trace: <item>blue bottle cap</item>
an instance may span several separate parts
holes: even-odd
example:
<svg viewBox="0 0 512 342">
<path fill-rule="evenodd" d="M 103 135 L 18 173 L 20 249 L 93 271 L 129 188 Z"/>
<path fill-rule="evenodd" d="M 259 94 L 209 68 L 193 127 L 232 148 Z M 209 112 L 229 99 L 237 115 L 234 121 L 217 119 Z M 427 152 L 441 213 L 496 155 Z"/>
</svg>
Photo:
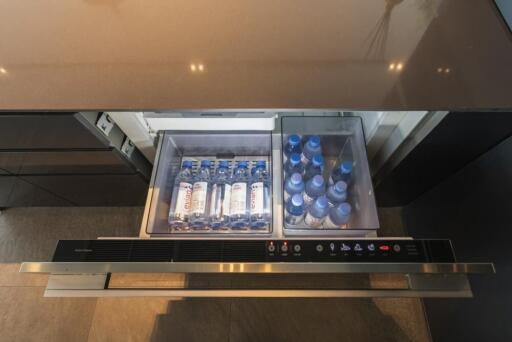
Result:
<svg viewBox="0 0 512 342">
<path fill-rule="evenodd" d="M 320 146 L 320 137 L 316 135 L 309 137 L 308 144 L 312 147 L 316 147 Z"/>
<path fill-rule="evenodd" d="M 210 168 L 211 164 L 211 161 L 209 160 L 202 160 L 200 166 L 201 164 L 201 168 L 202 167 Z"/>
<path fill-rule="evenodd" d="M 314 186 L 318 188 L 324 185 L 324 180 L 323 176 L 319 175 L 317 175 L 312 178 L 312 182 L 313 186 Z"/>
<path fill-rule="evenodd" d="M 318 154 L 318 155 L 313 156 L 312 160 L 312 164 L 316 167 L 322 167 L 324 164 L 324 159 L 322 155 Z"/>
<path fill-rule="evenodd" d="M 238 161 L 237 164 L 237 166 L 243 168 L 247 168 L 248 166 L 248 162 L 246 161 Z"/>
<path fill-rule="evenodd" d="M 300 140 L 300 136 L 296 134 L 293 134 L 288 137 L 288 142 L 289 144 L 294 146 L 300 144 L 301 138 Z"/>
<path fill-rule="evenodd" d="M 291 183 L 295 185 L 297 185 L 301 183 L 302 181 L 302 177 L 300 173 L 293 173 L 291 177 L 290 178 Z"/>
<path fill-rule="evenodd" d="M 221 160 L 220 162 L 219 160 L 218 167 L 221 168 L 229 168 L 229 161 L 225 160 Z"/>
<path fill-rule="evenodd" d="M 303 197 L 301 194 L 296 194 L 292 196 L 291 201 L 292 205 L 296 207 L 300 207 L 303 206 L 304 202 Z"/>
<path fill-rule="evenodd" d="M 266 161 L 264 160 L 258 160 L 257 162 L 256 160 L 256 164 L 255 167 L 257 168 L 259 167 L 266 168 Z"/>
<path fill-rule="evenodd" d="M 192 168 L 192 161 L 188 160 L 184 160 L 186 161 L 183 161 L 182 167 L 187 168 Z"/>
<path fill-rule="evenodd" d="M 342 216 L 346 216 L 350 215 L 351 211 L 351 206 L 349 203 L 345 202 L 341 203 L 336 209 Z"/>
<path fill-rule="evenodd" d="M 290 156 L 290 163 L 293 165 L 299 165 L 297 164 L 301 163 L 301 159 L 300 154 L 296 153 L 292 153 Z"/>
<path fill-rule="evenodd" d="M 341 163 L 340 168 L 341 172 L 345 174 L 348 174 L 352 172 L 352 163 L 348 161 L 345 161 Z"/>
<path fill-rule="evenodd" d="M 321 196 L 317 198 L 315 202 L 315 206 L 321 209 L 323 209 L 327 207 L 328 205 L 328 201 L 326 197 L 325 196 Z"/>
<path fill-rule="evenodd" d="M 343 181 L 339 181 L 335 183 L 334 187 L 335 191 L 342 193 L 342 192 L 346 192 L 347 188 L 347 183 Z"/>
</svg>

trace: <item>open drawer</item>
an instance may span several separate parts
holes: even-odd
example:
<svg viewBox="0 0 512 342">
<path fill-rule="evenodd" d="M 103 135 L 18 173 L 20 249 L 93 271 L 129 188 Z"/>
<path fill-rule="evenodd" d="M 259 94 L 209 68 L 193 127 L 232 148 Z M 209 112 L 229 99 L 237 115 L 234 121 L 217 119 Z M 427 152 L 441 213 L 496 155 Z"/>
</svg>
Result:
<svg viewBox="0 0 512 342">
<path fill-rule="evenodd" d="M 158 122 L 152 127 L 159 127 L 157 154 L 139 237 L 80 241 L 60 241 L 51 262 L 23 263 L 21 272 L 51 273 L 46 296 L 89 296 L 260 297 L 471 297 L 472 293 L 466 273 L 495 273 L 493 263 L 466 263 L 458 261 L 449 240 L 417 240 L 406 237 L 378 238 L 379 221 L 367 159 L 362 123 L 360 117 L 326 116 L 246 115 L 239 118 L 231 117 L 228 126 L 222 117 L 197 118 L 197 125 L 185 118 L 187 124 L 158 115 L 147 118 Z M 242 228 L 228 225 L 220 228 L 205 224 L 199 229 L 192 226 L 176 228 L 170 224 L 169 215 L 176 184 L 176 178 L 186 160 L 195 175 L 202 160 L 210 161 L 203 167 L 213 173 L 223 160 L 231 175 L 238 162 L 247 162 L 249 169 L 258 163 L 266 165 L 269 192 L 267 202 L 270 213 L 268 224 L 253 228 L 250 214 L 248 226 Z M 321 220 L 336 219 L 328 215 L 343 203 L 348 203 L 352 209 L 348 219 L 336 226 L 322 222 L 313 226 L 305 219 L 290 224 L 285 220 L 291 211 L 286 207 L 293 195 L 286 200 L 288 174 L 285 165 L 291 154 L 284 153 L 291 135 L 298 135 L 302 148 L 315 136 L 320 141 L 324 164 L 317 175 L 327 183 L 338 176 L 331 172 L 345 162 L 350 162 L 350 178 L 344 178 L 347 195 L 339 202 L 328 202 L 329 206 Z M 248 174 L 247 189 L 252 189 L 254 177 Z M 260 197 L 246 194 L 247 202 Z M 305 215 L 312 213 L 310 207 L 305 206 Z M 239 126 L 233 123 L 241 119 Z M 299 191 L 301 199 L 306 195 Z"/>
</svg>

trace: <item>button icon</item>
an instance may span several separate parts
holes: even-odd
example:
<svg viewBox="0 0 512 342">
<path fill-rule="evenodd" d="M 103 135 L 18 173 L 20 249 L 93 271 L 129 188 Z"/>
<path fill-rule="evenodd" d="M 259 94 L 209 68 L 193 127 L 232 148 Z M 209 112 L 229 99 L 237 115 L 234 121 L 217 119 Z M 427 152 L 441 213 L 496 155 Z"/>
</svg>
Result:
<svg viewBox="0 0 512 342">
<path fill-rule="evenodd" d="M 323 247 L 321 244 L 318 244 L 316 247 L 316 251 L 318 252 L 322 252 L 324 248 Z"/>
<path fill-rule="evenodd" d="M 275 245 L 271 242 L 268 246 L 268 251 L 270 252 L 274 252 L 276 248 L 275 249 Z"/>
<path fill-rule="evenodd" d="M 288 245 L 286 243 L 283 243 L 282 247 L 281 245 L 281 251 L 283 252 L 287 252 L 288 250 Z"/>
<path fill-rule="evenodd" d="M 330 249 L 333 253 L 335 249 L 335 244 L 331 242 L 329 248 L 330 246 Z"/>
<path fill-rule="evenodd" d="M 363 250 L 363 249 L 359 243 L 356 243 L 354 247 L 354 251 L 358 251 L 358 252 Z"/>
<path fill-rule="evenodd" d="M 380 247 L 379 245 L 379 250 L 385 252 L 389 251 L 390 250 L 390 246 L 388 245 L 381 245 Z"/>
<path fill-rule="evenodd" d="M 344 243 L 342 243 L 340 249 L 342 251 L 350 251 L 351 249 L 352 248 L 348 245 Z"/>
<path fill-rule="evenodd" d="M 395 244 L 393 247 L 393 250 L 396 252 L 400 252 L 401 248 L 399 244 Z"/>
<path fill-rule="evenodd" d="M 299 244 L 295 244 L 293 248 L 296 253 L 300 252 L 301 250 L 301 246 Z"/>
<path fill-rule="evenodd" d="M 369 243 L 367 247 L 369 251 L 375 251 L 375 245 L 373 243 Z"/>
</svg>

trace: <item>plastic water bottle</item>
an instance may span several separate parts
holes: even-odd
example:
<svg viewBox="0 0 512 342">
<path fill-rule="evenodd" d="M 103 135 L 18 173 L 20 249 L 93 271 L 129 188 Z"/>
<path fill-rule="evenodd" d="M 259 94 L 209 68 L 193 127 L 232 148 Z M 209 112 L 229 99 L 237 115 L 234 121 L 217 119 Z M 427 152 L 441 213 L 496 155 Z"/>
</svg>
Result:
<svg viewBox="0 0 512 342">
<path fill-rule="evenodd" d="M 172 229 L 182 229 L 186 228 L 190 211 L 193 182 L 192 162 L 187 160 L 183 162 L 182 168 L 176 177 L 172 192 L 168 221 Z"/>
<path fill-rule="evenodd" d="M 350 219 L 352 209 L 350 203 L 344 202 L 329 210 L 329 214 L 325 221 L 324 226 L 327 228 L 339 228 L 347 224 Z"/>
<path fill-rule="evenodd" d="M 303 198 L 300 194 L 296 194 L 292 196 L 290 201 L 286 205 L 285 218 L 285 222 L 290 225 L 296 225 L 300 224 L 303 220 L 304 216 L 304 205 Z"/>
<path fill-rule="evenodd" d="M 230 222 L 232 227 L 236 229 L 245 229 L 249 227 L 249 222 L 250 222 L 248 206 L 250 193 L 248 190 L 248 186 L 250 178 L 247 161 L 238 161 L 236 167 L 233 172 L 233 176 L 231 192 L 230 213 Z"/>
<path fill-rule="evenodd" d="M 313 202 L 313 201 L 319 197 L 324 195 L 326 191 L 325 188 L 325 184 L 323 176 L 317 175 L 311 179 L 307 182 L 305 186 L 304 199 L 304 205 L 308 208 Z"/>
<path fill-rule="evenodd" d="M 313 156 L 311 163 L 308 164 L 305 169 L 305 173 L 304 178 L 306 181 L 312 178 L 317 175 L 323 175 L 324 165 L 324 160 L 323 155 L 320 154 Z"/>
<path fill-rule="evenodd" d="M 302 191 L 303 193 L 305 187 L 302 176 L 298 173 L 294 173 L 286 180 L 284 190 L 284 199 L 286 203 L 294 194 L 301 194 L 302 196 Z"/>
<path fill-rule="evenodd" d="M 329 210 L 328 202 L 326 196 L 318 197 L 308 209 L 304 221 L 309 227 L 314 228 L 320 227 L 328 214 Z"/>
<path fill-rule="evenodd" d="M 301 156 L 301 160 L 303 164 L 305 166 L 309 164 L 314 156 L 322 153 L 321 148 L 321 146 L 320 137 L 315 135 L 309 138 L 307 142 L 304 146 Z"/>
<path fill-rule="evenodd" d="M 301 158 L 299 154 L 295 153 L 292 153 L 284 165 L 285 179 L 294 173 L 298 173 L 302 175 L 304 174 L 304 166 L 301 162 Z"/>
<path fill-rule="evenodd" d="M 257 161 L 255 166 L 256 170 L 251 180 L 250 193 L 250 214 L 251 228 L 258 229 L 266 228 L 270 223 L 271 214 L 270 213 L 270 202 L 271 198 L 270 191 L 270 180 L 269 175 L 266 169 L 266 162 L 264 161 Z"/>
<path fill-rule="evenodd" d="M 331 208 L 335 206 L 340 203 L 345 202 L 347 198 L 347 185 L 348 184 L 343 181 L 338 181 L 333 185 L 329 186 L 329 187 L 326 194 L 328 201 L 329 205 Z"/>
<path fill-rule="evenodd" d="M 340 165 L 332 170 L 331 175 L 329 180 L 329 184 L 331 185 L 341 180 L 348 184 L 350 183 L 353 166 L 352 162 L 348 161 L 343 161 Z"/>
<path fill-rule="evenodd" d="M 211 196 L 211 187 L 210 172 L 211 162 L 208 160 L 202 160 L 198 171 L 195 177 L 192 189 L 191 206 L 189 218 L 190 226 L 195 229 L 206 229 L 208 225 L 209 215 L 209 203 Z"/>
<path fill-rule="evenodd" d="M 226 228 L 229 226 L 229 222 L 231 194 L 231 182 L 229 168 L 229 161 L 219 161 L 217 169 L 212 181 L 212 187 L 210 205 L 210 226 L 215 229 Z"/>
<path fill-rule="evenodd" d="M 289 158 L 291 154 L 296 153 L 300 155 L 302 151 L 301 143 L 301 139 L 299 135 L 295 134 L 293 134 L 288 137 L 287 142 L 284 148 L 284 155 L 288 158 Z"/>
</svg>

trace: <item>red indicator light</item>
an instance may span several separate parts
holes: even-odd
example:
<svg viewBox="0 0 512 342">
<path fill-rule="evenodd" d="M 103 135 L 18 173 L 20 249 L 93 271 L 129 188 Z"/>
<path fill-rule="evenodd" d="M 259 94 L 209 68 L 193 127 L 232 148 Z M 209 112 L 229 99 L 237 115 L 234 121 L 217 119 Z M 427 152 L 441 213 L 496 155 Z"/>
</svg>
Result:
<svg viewBox="0 0 512 342">
<path fill-rule="evenodd" d="M 287 241 L 285 241 L 284 240 L 283 245 L 287 245 Z"/>
<path fill-rule="evenodd" d="M 386 245 L 381 245 L 380 247 L 379 245 L 379 250 L 386 252 L 390 250 L 390 246 Z"/>
</svg>

